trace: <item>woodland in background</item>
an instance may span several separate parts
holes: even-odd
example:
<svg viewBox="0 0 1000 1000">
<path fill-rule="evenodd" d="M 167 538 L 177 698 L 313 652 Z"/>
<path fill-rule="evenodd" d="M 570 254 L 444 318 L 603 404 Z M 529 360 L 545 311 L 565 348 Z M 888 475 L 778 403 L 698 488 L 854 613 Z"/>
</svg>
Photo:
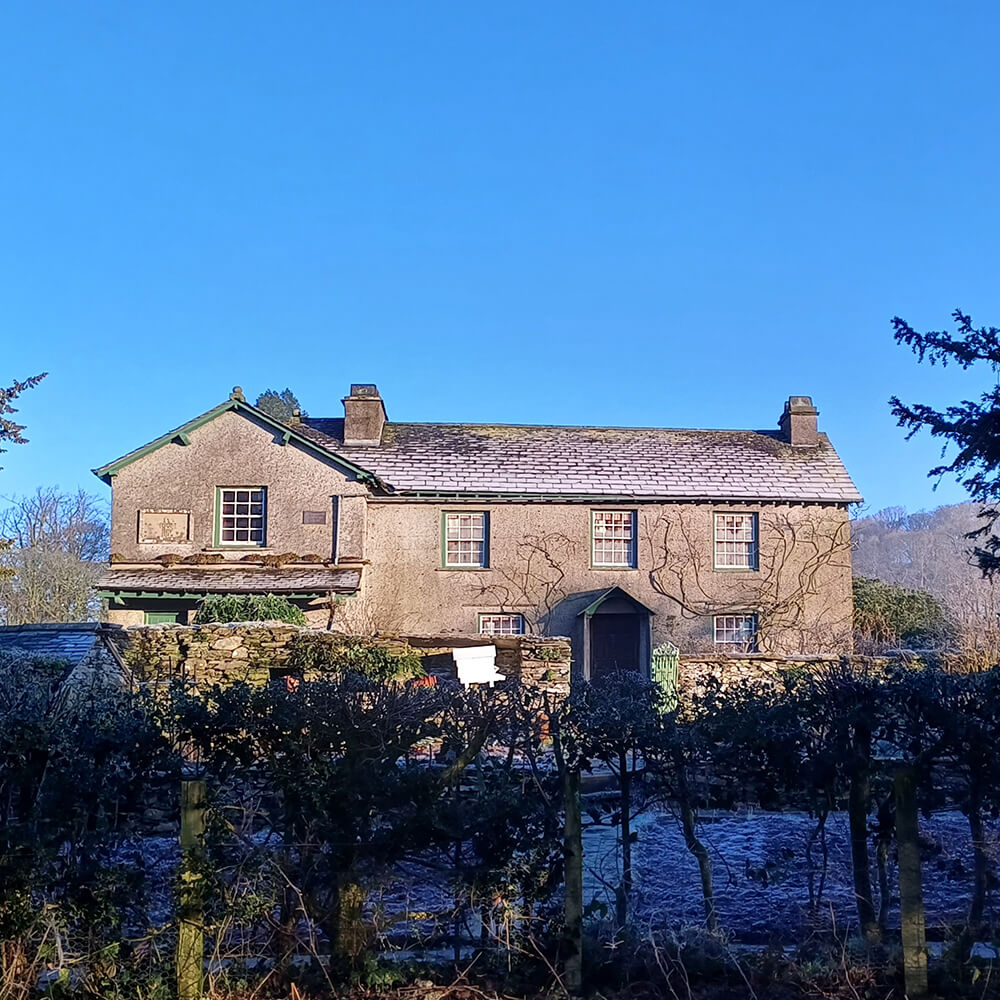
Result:
<svg viewBox="0 0 1000 1000">
<path fill-rule="evenodd" d="M 101 602 L 94 594 L 94 585 L 109 556 L 110 522 L 107 502 L 82 490 L 69 495 L 51 487 L 38 489 L 32 494 L 7 500 L 6 508 L 0 511 L 0 537 L 5 543 L 0 549 L 0 624 L 15 625 L 30 623 L 94 621 L 100 616 Z"/>
<path fill-rule="evenodd" d="M 859 651 L 869 651 L 873 646 L 950 647 L 959 649 L 976 664 L 986 666 L 1000 662 L 1000 580 L 984 576 L 973 550 L 975 542 L 967 536 L 983 526 L 978 503 L 943 506 L 931 511 L 908 514 L 903 507 L 889 508 L 852 522 L 853 553 L 852 562 L 855 578 L 882 581 L 916 593 L 892 595 L 894 620 L 880 634 L 877 626 L 860 622 Z M 919 593 L 933 597 L 932 603 L 921 599 Z"/>
</svg>

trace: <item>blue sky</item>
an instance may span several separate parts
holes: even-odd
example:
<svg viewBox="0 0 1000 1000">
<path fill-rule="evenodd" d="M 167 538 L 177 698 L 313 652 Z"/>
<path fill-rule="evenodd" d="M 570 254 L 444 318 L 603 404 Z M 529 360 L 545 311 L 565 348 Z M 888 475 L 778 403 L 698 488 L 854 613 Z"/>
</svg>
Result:
<svg viewBox="0 0 1000 1000">
<path fill-rule="evenodd" d="M 891 340 L 891 316 L 939 329 L 957 305 L 982 322 L 1000 323 L 997 183 L 1000 119 L 995 67 L 1000 11 L 996 3 L 598 2 L 188 2 L 157 4 L 8 0 L 0 10 L 0 198 L 0 383 L 48 369 L 50 378 L 22 400 L 31 443 L 0 456 L 0 495 L 52 484 L 106 491 L 88 471 L 212 406 L 238 382 L 249 394 L 290 385 L 313 415 L 338 415 L 350 381 L 377 381 L 392 419 L 771 428 L 788 394 L 808 394 L 873 510 L 893 503 L 919 508 L 962 499 L 962 490 L 945 482 L 935 494 L 925 474 L 940 452 L 930 441 L 905 443 L 887 412 L 888 395 L 944 404 L 979 391 L 972 374 L 921 367 Z"/>
</svg>

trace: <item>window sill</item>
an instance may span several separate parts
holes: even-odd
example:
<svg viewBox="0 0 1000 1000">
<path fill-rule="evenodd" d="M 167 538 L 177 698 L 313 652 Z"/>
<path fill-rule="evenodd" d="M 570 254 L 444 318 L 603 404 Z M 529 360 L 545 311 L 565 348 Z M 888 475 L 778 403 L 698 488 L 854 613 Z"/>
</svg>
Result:
<svg viewBox="0 0 1000 1000">
<path fill-rule="evenodd" d="M 596 571 L 629 572 L 634 572 L 638 571 L 638 566 L 629 566 L 623 565 L 619 566 L 601 565 L 591 565 L 589 569 Z"/>
<path fill-rule="evenodd" d="M 200 550 L 206 553 L 224 553 L 234 551 L 254 551 L 264 553 L 271 553 L 275 551 L 275 547 L 254 545 L 235 545 L 207 546 Z"/>
<path fill-rule="evenodd" d="M 464 567 L 460 566 L 450 566 L 440 567 L 436 567 L 436 572 L 456 572 L 460 573 L 479 572 L 488 572 L 491 567 L 473 566 Z"/>
</svg>

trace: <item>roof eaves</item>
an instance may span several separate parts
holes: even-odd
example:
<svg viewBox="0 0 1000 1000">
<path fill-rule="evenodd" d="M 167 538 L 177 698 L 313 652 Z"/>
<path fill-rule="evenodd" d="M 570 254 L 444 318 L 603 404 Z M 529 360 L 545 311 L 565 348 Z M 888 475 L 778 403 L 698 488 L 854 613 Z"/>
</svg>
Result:
<svg viewBox="0 0 1000 1000">
<path fill-rule="evenodd" d="M 855 500 L 840 494 L 835 496 L 803 495 L 792 496 L 788 491 L 767 496 L 761 494 L 731 495 L 701 493 L 681 494 L 644 494 L 620 493 L 612 494 L 590 493 L 524 492 L 394 489 L 390 495 L 397 500 L 425 500 L 454 499 L 507 501 L 621 503 L 742 503 L 846 504 L 860 502 L 860 494 L 854 493 Z"/>
<path fill-rule="evenodd" d="M 105 589 L 94 591 L 100 599 L 157 599 L 200 600 L 208 595 L 218 592 L 207 586 L 184 591 L 178 590 L 129 590 Z M 293 599 L 311 599 L 325 596 L 331 592 L 327 589 L 319 588 L 302 588 L 301 591 L 290 592 L 278 591 L 281 597 Z M 248 587 L 245 591 L 229 591 L 225 593 L 246 593 L 251 594 L 260 592 Z M 345 592 L 345 596 L 351 596 L 351 592 Z"/>
<path fill-rule="evenodd" d="M 339 465 L 353 474 L 362 482 L 368 483 L 387 492 L 392 488 L 373 473 L 353 463 L 298 432 L 243 400 L 231 398 L 208 411 L 141 447 L 105 465 L 91 471 L 109 485 L 112 476 L 125 467 L 166 445 L 175 441 L 187 446 L 189 433 L 212 421 L 225 412 L 242 410 L 281 432 L 285 442 L 292 440 L 311 451 L 333 460 Z"/>
</svg>

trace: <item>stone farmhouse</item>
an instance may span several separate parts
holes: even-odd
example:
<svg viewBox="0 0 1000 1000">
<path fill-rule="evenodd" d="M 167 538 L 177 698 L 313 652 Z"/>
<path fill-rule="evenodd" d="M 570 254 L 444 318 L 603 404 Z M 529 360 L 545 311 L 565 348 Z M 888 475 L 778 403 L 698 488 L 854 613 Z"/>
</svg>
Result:
<svg viewBox="0 0 1000 1000">
<path fill-rule="evenodd" d="M 94 472 L 112 487 L 112 560 L 99 585 L 114 624 L 189 622 L 205 594 L 282 594 L 302 606 L 311 625 L 357 634 L 566 635 L 573 640 L 576 673 L 589 678 L 616 667 L 648 669 L 654 647 L 670 641 L 684 652 L 810 654 L 850 651 L 852 604 L 848 506 L 862 499 L 832 445 L 817 428 L 817 411 L 807 396 L 790 397 L 774 430 L 733 430 L 393 423 L 374 384 L 355 384 L 344 401 L 343 418 L 276 420 L 247 403 L 238 386 L 224 403 Z"/>
</svg>

